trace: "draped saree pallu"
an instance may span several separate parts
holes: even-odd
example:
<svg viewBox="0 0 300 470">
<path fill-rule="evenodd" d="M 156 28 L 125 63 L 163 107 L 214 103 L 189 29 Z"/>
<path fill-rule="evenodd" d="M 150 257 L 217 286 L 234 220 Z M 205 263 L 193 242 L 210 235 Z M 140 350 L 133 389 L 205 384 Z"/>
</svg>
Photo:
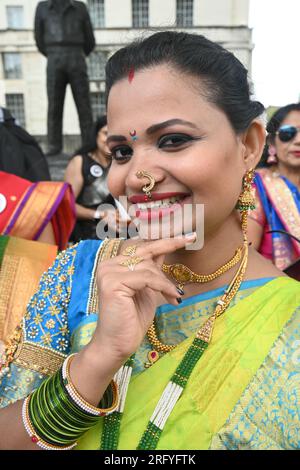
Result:
<svg viewBox="0 0 300 470">
<path fill-rule="evenodd" d="M 8 173 L 0 172 L 0 180 L 1 192 L 6 198 L 7 202 L 7 206 L 1 214 L 0 219 L 0 233 L 4 235 L 16 236 L 20 238 L 31 240 L 38 240 L 43 231 L 49 222 L 51 221 L 55 237 L 56 243 L 60 249 L 65 249 L 76 220 L 74 198 L 71 188 L 67 183 L 53 182 L 44 182 L 33 183 Z"/>
<path fill-rule="evenodd" d="M 196 365 L 182 395 L 173 410 L 163 430 L 156 448 L 168 450 L 181 449 L 201 449 L 218 448 L 219 443 L 216 439 L 218 434 L 229 419 L 231 412 L 239 401 L 248 385 L 254 378 L 284 326 L 293 314 L 299 304 L 300 294 L 298 286 L 288 279 L 280 278 L 269 283 L 239 302 L 220 317 L 216 323 L 212 342 Z M 168 382 L 194 339 L 194 335 L 185 340 L 151 367 L 133 377 L 130 383 L 120 429 L 120 437 L 118 449 L 134 449 L 138 448 L 151 416 Z M 103 421 L 83 436 L 76 449 L 99 449 L 103 430 Z M 290 283 L 298 294 L 286 303 L 281 295 L 273 296 L 275 289 L 283 288 Z M 251 448 L 250 441 L 245 448 Z M 237 448 L 241 445 L 237 439 Z"/>
<path fill-rule="evenodd" d="M 57 254 L 57 246 L 31 241 L 13 237 L 4 236 L 0 236 L 0 340 L 6 342 L 20 321 L 26 310 L 26 307 L 31 297 L 37 289 L 40 277 L 49 267 L 53 262 Z"/>
<path fill-rule="evenodd" d="M 155 446 L 158 449 L 174 450 L 187 449 L 267 449 L 298 448 L 300 444 L 299 393 L 300 371 L 295 340 L 300 334 L 299 316 L 300 288 L 297 282 L 287 277 L 269 278 L 243 282 L 239 291 L 228 310 L 216 320 L 211 343 L 198 360 L 182 393 L 166 422 Z M 54 372 L 70 353 L 77 352 L 90 341 L 97 323 L 98 311 L 101 319 L 101 297 L 99 310 L 95 279 L 98 262 L 117 255 L 119 241 L 83 241 L 60 256 L 44 278 L 39 290 L 28 308 L 23 327 L 23 338 L 9 367 L 9 372 L 1 381 L 2 407 L 27 395 L 43 381 L 46 376 Z M 99 422 L 79 439 L 77 449 L 102 449 L 108 442 L 111 449 L 135 449 L 141 447 L 140 443 L 158 404 L 166 387 L 195 338 L 195 334 L 211 314 L 225 288 L 221 288 L 185 299 L 176 307 L 166 304 L 156 310 L 156 325 L 161 341 L 167 344 L 178 344 L 173 350 L 163 356 L 149 368 L 144 367 L 152 347 L 146 337 L 134 357 L 115 377 L 117 383 L 123 374 L 123 386 L 128 388 L 126 400 L 120 401 L 118 411 L 109 415 L 111 420 L 117 419 L 120 427 L 119 440 L 105 440 L 104 424 L 105 418 L 99 418 Z M 30 351 L 35 353 L 31 365 L 28 359 Z M 58 290 L 64 302 L 54 299 Z M 56 272 L 59 285 L 53 281 Z"/>
</svg>

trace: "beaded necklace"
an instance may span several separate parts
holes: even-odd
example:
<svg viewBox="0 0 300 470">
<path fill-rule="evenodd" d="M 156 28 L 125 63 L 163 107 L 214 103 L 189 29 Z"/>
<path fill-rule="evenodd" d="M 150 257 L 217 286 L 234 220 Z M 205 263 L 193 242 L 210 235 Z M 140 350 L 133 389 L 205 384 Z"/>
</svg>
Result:
<svg viewBox="0 0 300 470">
<path fill-rule="evenodd" d="M 165 425 L 179 398 L 182 394 L 187 384 L 189 378 L 197 363 L 207 348 L 211 340 L 215 321 L 219 316 L 223 314 L 236 294 L 239 289 L 246 271 L 248 259 L 248 246 L 246 238 L 243 247 L 244 254 L 238 270 L 233 279 L 222 296 L 218 301 L 213 313 L 196 334 L 194 339 L 164 390 L 160 398 L 137 447 L 138 450 L 155 450 L 163 431 Z M 118 385 L 120 398 L 117 410 L 104 418 L 104 424 L 101 442 L 101 450 L 114 450 L 118 448 L 120 428 L 128 388 L 132 372 L 134 357 L 133 355 L 121 368 L 116 375 L 114 379 Z"/>
</svg>

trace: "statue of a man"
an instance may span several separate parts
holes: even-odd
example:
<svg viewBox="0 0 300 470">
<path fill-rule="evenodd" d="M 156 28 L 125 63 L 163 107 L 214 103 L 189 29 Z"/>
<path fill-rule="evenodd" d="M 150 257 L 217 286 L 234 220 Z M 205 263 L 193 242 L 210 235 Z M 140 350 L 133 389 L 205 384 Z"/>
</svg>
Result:
<svg viewBox="0 0 300 470">
<path fill-rule="evenodd" d="M 89 92 L 89 84 L 85 56 L 89 56 L 95 45 L 95 40 L 88 10 L 83 2 L 71 0 L 49 0 L 40 2 L 37 6 L 35 17 L 35 38 L 38 50 L 48 58 L 47 70 L 48 118 L 48 156 L 60 153 L 62 149 L 62 133 L 63 111 L 66 88 L 67 84 L 70 84 L 75 103 L 78 111 L 82 139 L 84 144 L 88 139 L 93 122 Z"/>
</svg>

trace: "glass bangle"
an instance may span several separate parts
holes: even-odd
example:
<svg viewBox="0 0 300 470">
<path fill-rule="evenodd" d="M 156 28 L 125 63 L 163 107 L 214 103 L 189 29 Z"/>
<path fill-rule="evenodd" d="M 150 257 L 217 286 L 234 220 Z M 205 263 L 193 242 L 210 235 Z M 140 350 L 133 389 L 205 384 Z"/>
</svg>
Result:
<svg viewBox="0 0 300 470">
<path fill-rule="evenodd" d="M 117 408 L 119 399 L 118 393 L 118 389 L 117 385 L 113 379 L 110 384 L 113 394 L 113 401 L 112 405 L 108 408 L 103 409 L 94 406 L 87 402 L 79 393 L 73 384 L 70 377 L 69 370 L 71 362 L 75 355 L 73 354 L 68 356 L 64 362 L 62 368 L 62 372 L 63 382 L 66 389 L 69 394 L 75 403 L 82 409 L 88 413 L 98 416 L 104 416 L 108 413 L 112 412 Z"/>
<path fill-rule="evenodd" d="M 74 448 L 77 444 L 77 442 L 70 444 L 72 445 L 64 446 L 56 446 L 48 443 L 39 437 L 35 431 L 29 418 L 28 409 L 29 402 L 30 400 L 30 396 L 24 400 L 22 408 L 22 415 L 24 427 L 26 431 L 31 439 L 31 441 L 40 447 L 45 450 L 70 450 Z"/>
</svg>

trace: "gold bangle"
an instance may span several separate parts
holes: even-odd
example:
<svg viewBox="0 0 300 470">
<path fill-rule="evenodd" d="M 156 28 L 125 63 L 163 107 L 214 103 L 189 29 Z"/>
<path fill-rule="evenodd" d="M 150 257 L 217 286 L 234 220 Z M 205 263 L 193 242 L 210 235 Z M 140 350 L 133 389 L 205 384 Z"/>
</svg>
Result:
<svg viewBox="0 0 300 470">
<path fill-rule="evenodd" d="M 112 405 L 108 408 L 100 408 L 90 404 L 83 398 L 75 387 L 70 377 L 70 365 L 76 353 L 74 353 L 66 358 L 63 364 L 62 369 L 63 382 L 67 391 L 75 403 L 82 409 L 90 414 L 100 416 L 104 416 L 109 413 L 113 411 L 117 408 L 119 401 L 119 396 L 118 387 L 115 381 L 113 380 L 109 383 L 112 388 L 113 396 L 113 401 Z"/>
</svg>

